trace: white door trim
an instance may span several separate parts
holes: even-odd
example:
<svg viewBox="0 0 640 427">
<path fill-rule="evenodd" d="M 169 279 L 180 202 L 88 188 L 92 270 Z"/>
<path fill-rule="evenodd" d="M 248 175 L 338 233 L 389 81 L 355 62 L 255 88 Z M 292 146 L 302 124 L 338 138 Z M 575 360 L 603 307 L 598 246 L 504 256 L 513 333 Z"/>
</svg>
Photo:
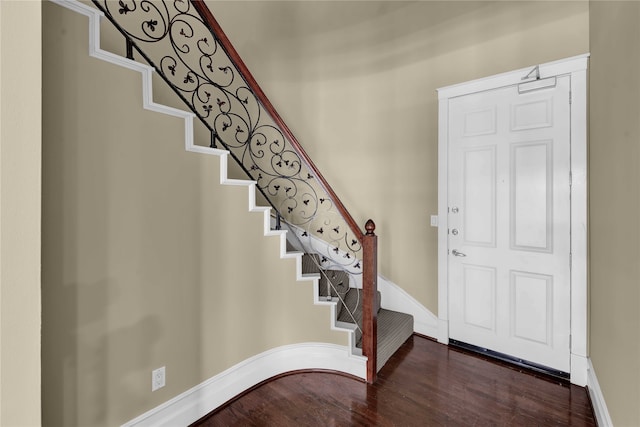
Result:
<svg viewBox="0 0 640 427">
<path fill-rule="evenodd" d="M 584 387 L 587 383 L 588 364 L 587 355 L 587 107 L 587 70 L 589 53 L 540 65 L 538 65 L 540 78 L 563 75 L 571 75 L 571 173 L 572 179 L 571 198 L 571 382 Z M 448 104 L 450 98 L 521 83 L 523 76 L 528 75 L 534 66 L 489 77 L 438 89 L 439 106 L 438 169 L 438 313 L 439 322 L 438 341 L 447 345 L 449 338 L 448 315 L 448 174 Z"/>
</svg>

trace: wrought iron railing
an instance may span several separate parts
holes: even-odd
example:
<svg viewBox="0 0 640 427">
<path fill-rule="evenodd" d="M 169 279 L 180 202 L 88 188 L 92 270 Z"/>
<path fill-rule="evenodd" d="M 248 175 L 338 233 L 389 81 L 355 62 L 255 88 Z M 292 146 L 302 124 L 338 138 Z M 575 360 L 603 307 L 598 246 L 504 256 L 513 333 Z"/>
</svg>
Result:
<svg viewBox="0 0 640 427">
<path fill-rule="evenodd" d="M 350 283 L 339 282 L 332 275 L 336 272 L 325 267 L 327 261 L 320 256 L 316 257 L 317 253 L 306 249 L 306 245 L 299 237 L 295 226 L 283 220 L 279 228 L 283 226 L 293 237 L 287 240 L 295 249 L 302 248 L 309 257 L 314 270 L 321 276 L 320 280 L 320 284 L 325 286 L 319 287 L 318 298 L 329 301 L 335 301 L 344 310 L 348 313 L 349 322 L 354 324 L 357 331 L 363 332 L 362 325 L 362 320 L 358 321 L 356 314 L 357 309 L 361 308 L 361 303 L 358 299 L 353 306 L 348 305 L 344 298 L 349 287 Z M 347 272 L 346 276 L 349 276 Z"/>
<path fill-rule="evenodd" d="M 134 50 L 150 64 L 208 129 L 211 135 L 210 145 L 228 150 L 279 215 L 295 228 L 299 238 L 309 240 L 308 247 L 313 247 L 311 240 L 316 237 L 328 243 L 322 252 L 323 268 L 341 267 L 353 274 L 364 274 L 365 299 L 364 306 L 368 307 L 366 299 L 368 282 L 375 287 L 376 271 L 371 278 L 371 267 L 376 261 L 363 250 L 372 235 L 362 231 L 276 111 L 202 0 L 93 0 L 94 3 L 126 38 L 128 55 L 132 55 Z M 363 330 L 364 353 L 373 363 L 373 376 L 370 381 L 375 377 L 375 335 L 366 324 L 367 313 Z M 366 349 L 368 339 L 373 339 L 373 347 Z M 368 308 L 373 311 L 373 296 Z"/>
</svg>

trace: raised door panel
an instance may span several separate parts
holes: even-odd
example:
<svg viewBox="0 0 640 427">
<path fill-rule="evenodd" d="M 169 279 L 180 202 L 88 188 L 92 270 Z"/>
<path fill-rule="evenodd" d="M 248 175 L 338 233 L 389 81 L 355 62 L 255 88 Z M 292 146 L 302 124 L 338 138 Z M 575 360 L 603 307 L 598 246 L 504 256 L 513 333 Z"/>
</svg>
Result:
<svg viewBox="0 0 640 427">
<path fill-rule="evenodd" d="M 510 156 L 510 173 L 511 177 L 510 200 L 510 243 L 511 249 L 518 250 L 552 252 L 553 222 L 553 181 L 552 152 L 551 141 L 538 141 L 512 144 Z"/>
<path fill-rule="evenodd" d="M 496 157 L 495 146 L 488 147 L 463 149 L 463 168 L 462 172 L 463 178 L 462 231 L 465 245 L 492 247 L 496 246 Z"/>
</svg>

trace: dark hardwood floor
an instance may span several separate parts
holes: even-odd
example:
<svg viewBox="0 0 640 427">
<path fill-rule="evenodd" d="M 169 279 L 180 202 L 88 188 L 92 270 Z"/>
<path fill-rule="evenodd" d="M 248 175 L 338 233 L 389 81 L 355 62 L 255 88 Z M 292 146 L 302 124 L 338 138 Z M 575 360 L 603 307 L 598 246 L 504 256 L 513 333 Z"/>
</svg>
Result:
<svg viewBox="0 0 640 427">
<path fill-rule="evenodd" d="M 404 344 L 379 373 L 379 378 L 375 385 L 369 385 L 353 378 L 326 372 L 309 372 L 287 375 L 265 383 L 208 415 L 192 425 L 205 427 L 214 426 L 596 426 L 587 390 L 539 375 L 535 375 L 513 366 L 460 350 L 414 335 Z"/>
</svg>

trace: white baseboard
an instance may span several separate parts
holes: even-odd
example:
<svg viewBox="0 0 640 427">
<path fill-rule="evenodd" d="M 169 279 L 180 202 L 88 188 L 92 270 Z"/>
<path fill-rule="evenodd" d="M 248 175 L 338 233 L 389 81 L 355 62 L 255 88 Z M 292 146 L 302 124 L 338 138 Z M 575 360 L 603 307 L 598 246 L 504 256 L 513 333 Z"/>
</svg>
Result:
<svg viewBox="0 0 640 427">
<path fill-rule="evenodd" d="M 613 427 L 613 424 L 609 414 L 608 409 L 598 382 L 594 368 L 590 359 L 588 359 L 587 389 L 591 399 L 597 424 L 600 427 Z"/>
<path fill-rule="evenodd" d="M 244 391 L 261 382 L 277 375 L 292 371 L 310 369 L 323 369 L 343 372 L 361 378 L 366 378 L 366 358 L 350 355 L 348 347 L 331 344 L 319 343 L 305 343 L 280 347 L 259 354 L 236 365 L 149 411 L 122 425 L 122 427 L 132 427 L 155 426 L 153 427 L 188 425 L 196 421 Z"/>
<path fill-rule="evenodd" d="M 271 377 L 288 372 L 305 369 L 324 369 L 340 371 L 362 378 L 366 378 L 366 357 L 350 356 L 347 347 L 329 344 L 307 343 L 281 347 L 267 351 L 242 362 L 181 394 L 159 406 L 122 425 L 124 427 L 163 426 L 189 425 L 249 388 Z M 599 427 L 613 427 L 609 413 L 592 364 L 589 358 L 587 388 L 593 405 L 595 417 Z"/>
</svg>

